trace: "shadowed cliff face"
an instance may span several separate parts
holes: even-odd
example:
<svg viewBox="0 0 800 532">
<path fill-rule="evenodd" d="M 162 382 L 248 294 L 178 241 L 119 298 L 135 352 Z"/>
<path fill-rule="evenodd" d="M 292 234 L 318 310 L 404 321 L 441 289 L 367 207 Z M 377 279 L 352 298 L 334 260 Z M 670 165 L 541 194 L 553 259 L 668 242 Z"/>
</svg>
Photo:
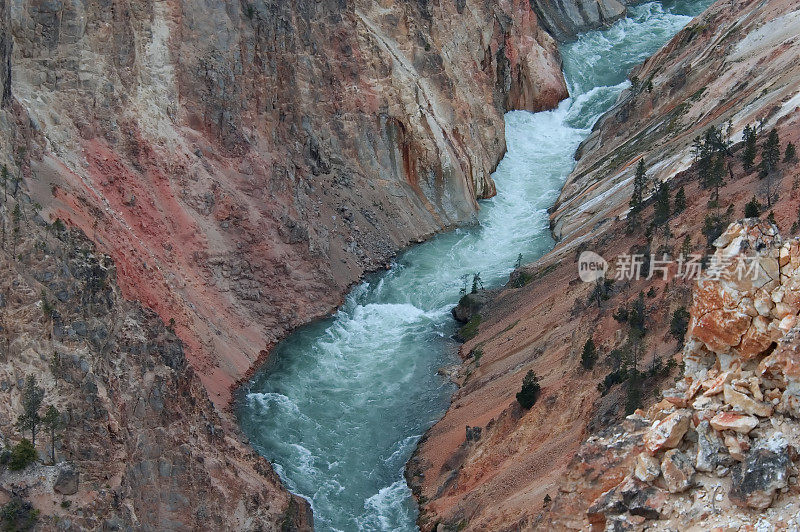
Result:
<svg viewBox="0 0 800 532">
<path fill-rule="evenodd" d="M 626 1 L 612 0 L 573 0 L 569 1 L 557 0 L 533 0 L 532 5 L 542 24 L 549 34 L 560 41 L 572 41 L 581 33 L 593 29 L 609 25 L 624 16 L 626 12 Z"/>
<path fill-rule="evenodd" d="M 23 382 L 32 375 L 44 392 L 43 411 L 52 404 L 60 413 L 53 453 L 56 464 L 51 464 L 51 434 L 40 427 L 35 442 L 42 459 L 21 471 L 10 471 L 6 459 L 0 463 L 0 508 L 16 497 L 29 502 L 40 512 L 37 530 L 308 530 L 312 527 L 310 506 L 304 500 L 288 493 L 265 459 L 257 455 L 234 425 L 216 412 L 199 378 L 188 363 L 179 338 L 154 312 L 123 298 L 116 283 L 116 268 L 109 256 L 96 252 L 92 243 L 79 231 L 47 224 L 35 213 L 35 206 L 22 187 L 10 187 L 0 198 L 0 332 L 0 455 L 25 436 L 15 422 L 23 411 Z"/>
<path fill-rule="evenodd" d="M 479 199 L 495 194 L 490 174 L 505 150 L 502 113 L 511 108 L 538 110 L 552 107 L 567 94 L 554 41 L 541 30 L 527 0 L 448 2 L 245 2 L 193 1 L 80 3 L 29 1 L 9 5 L 13 41 L 13 93 L 33 132 L 25 143 L 32 194 L 51 218 L 60 217 L 80 227 L 117 261 L 123 293 L 156 310 L 165 320 L 174 319 L 189 358 L 218 404 L 228 403 L 229 389 L 289 330 L 329 311 L 365 270 L 383 266 L 397 249 L 439 230 L 472 219 Z"/>
</svg>

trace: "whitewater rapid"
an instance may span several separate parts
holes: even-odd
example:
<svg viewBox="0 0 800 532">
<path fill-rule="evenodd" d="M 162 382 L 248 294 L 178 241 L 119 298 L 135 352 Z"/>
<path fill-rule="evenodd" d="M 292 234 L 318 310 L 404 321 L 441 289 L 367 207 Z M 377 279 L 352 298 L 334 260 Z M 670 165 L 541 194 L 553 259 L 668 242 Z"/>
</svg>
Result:
<svg viewBox="0 0 800 532">
<path fill-rule="evenodd" d="M 521 253 L 525 262 L 531 262 L 552 248 L 547 211 L 574 165 L 573 154 L 599 116 L 610 107 L 629 83 L 625 78 L 631 67 L 647 58 L 711 1 L 646 3 L 629 9 L 629 17 L 606 30 L 587 33 L 561 50 L 571 96 L 552 111 L 539 113 L 513 112 L 506 114 L 507 153 L 494 174 L 498 196 L 482 202 L 477 225 L 438 236 L 401 254 L 390 270 L 370 277 L 353 289 L 335 316 L 300 329 L 275 349 L 270 362 L 241 392 L 238 410 L 240 424 L 256 449 L 271 461 L 289 489 L 311 501 L 317 530 L 416 530 L 417 509 L 402 474 L 419 438 L 445 411 L 454 388 L 436 369 L 459 362 L 450 309 L 456 304 L 465 277 L 478 272 L 487 287 L 503 285 Z"/>
</svg>

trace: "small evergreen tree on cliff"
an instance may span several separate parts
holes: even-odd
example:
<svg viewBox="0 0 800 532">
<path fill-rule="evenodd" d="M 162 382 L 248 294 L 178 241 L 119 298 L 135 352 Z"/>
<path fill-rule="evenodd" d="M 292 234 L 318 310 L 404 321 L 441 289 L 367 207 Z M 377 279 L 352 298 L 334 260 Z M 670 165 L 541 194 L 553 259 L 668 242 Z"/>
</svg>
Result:
<svg viewBox="0 0 800 532">
<path fill-rule="evenodd" d="M 684 211 L 686 207 L 686 198 L 684 186 L 681 186 L 675 196 L 673 214 L 677 215 Z"/>
<path fill-rule="evenodd" d="M 673 313 L 670 325 L 670 333 L 678 342 L 679 346 L 683 346 L 684 339 L 688 326 L 690 315 L 685 307 L 680 307 L 673 312 Z"/>
<path fill-rule="evenodd" d="M 745 205 L 744 210 L 744 218 L 756 218 L 760 216 L 761 212 L 762 206 L 754 195 L 751 200 Z"/>
<path fill-rule="evenodd" d="M 685 258 L 683 259 L 688 259 L 691 252 L 691 237 L 687 234 L 684 239 L 681 246 L 681 255 Z"/>
<path fill-rule="evenodd" d="M 31 442 L 35 447 L 35 441 L 37 430 L 41 422 L 41 418 L 38 413 L 41 407 L 44 396 L 44 390 L 38 386 L 34 375 L 29 375 L 26 379 L 23 391 L 22 398 L 23 413 L 19 416 L 17 424 L 21 431 L 28 430 L 31 432 Z"/>
<path fill-rule="evenodd" d="M 523 409 L 530 409 L 535 404 L 539 397 L 541 390 L 538 378 L 533 370 L 529 370 L 523 379 L 521 391 L 516 394 L 516 399 Z"/>
<path fill-rule="evenodd" d="M 597 353 L 595 345 L 592 338 L 589 338 L 584 345 L 581 357 L 581 363 L 585 370 L 590 370 L 593 368 L 597 358 Z"/>
<path fill-rule="evenodd" d="M 757 153 L 757 144 L 756 146 L 757 137 L 756 128 L 746 125 L 743 132 L 744 149 L 742 153 L 742 157 L 743 169 L 748 173 L 752 170 Z"/>
<path fill-rule="evenodd" d="M 670 187 L 668 182 L 661 182 L 658 187 L 656 194 L 656 201 L 654 207 L 655 214 L 653 222 L 655 226 L 660 226 L 664 224 L 668 221 L 670 214 Z"/>
<path fill-rule="evenodd" d="M 720 152 L 713 159 L 709 175 L 706 181 L 706 187 L 715 189 L 712 195 L 712 202 L 717 206 L 719 202 L 719 190 L 725 183 L 724 179 L 726 174 L 725 159 L 724 153 Z"/>
<path fill-rule="evenodd" d="M 795 145 L 791 142 L 788 142 L 786 146 L 785 151 L 783 162 L 788 163 L 792 163 L 797 160 L 796 149 Z"/>
<path fill-rule="evenodd" d="M 50 405 L 46 411 L 42 419 L 43 426 L 48 430 L 50 437 L 50 448 L 51 462 L 55 465 L 55 451 L 56 433 L 62 426 L 61 415 L 54 405 Z"/>
<path fill-rule="evenodd" d="M 762 153 L 760 167 L 761 178 L 768 177 L 777 169 L 780 158 L 780 142 L 777 130 L 773 129 L 770 132 L 766 142 L 762 148 Z"/>
</svg>

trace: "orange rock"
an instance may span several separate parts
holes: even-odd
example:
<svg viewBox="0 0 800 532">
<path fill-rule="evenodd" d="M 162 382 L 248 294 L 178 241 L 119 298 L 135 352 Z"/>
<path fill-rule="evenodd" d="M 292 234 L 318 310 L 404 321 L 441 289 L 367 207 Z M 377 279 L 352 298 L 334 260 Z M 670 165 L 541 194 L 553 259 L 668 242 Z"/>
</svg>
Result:
<svg viewBox="0 0 800 532">
<path fill-rule="evenodd" d="M 662 420 L 655 422 L 644 438 L 644 445 L 646 450 L 652 455 L 656 454 L 660 450 L 673 448 L 677 446 L 687 431 L 691 420 L 691 414 L 686 410 L 678 410 Z"/>
<path fill-rule="evenodd" d="M 708 397 L 722 392 L 725 384 L 731 381 L 733 377 L 732 373 L 728 371 L 720 374 L 715 378 L 706 380 L 702 383 L 702 387 L 706 390 L 703 395 Z"/>
<path fill-rule="evenodd" d="M 719 431 L 730 430 L 744 434 L 748 433 L 758 425 L 758 419 L 752 416 L 736 412 L 720 412 L 709 421 L 714 429 Z"/>
</svg>

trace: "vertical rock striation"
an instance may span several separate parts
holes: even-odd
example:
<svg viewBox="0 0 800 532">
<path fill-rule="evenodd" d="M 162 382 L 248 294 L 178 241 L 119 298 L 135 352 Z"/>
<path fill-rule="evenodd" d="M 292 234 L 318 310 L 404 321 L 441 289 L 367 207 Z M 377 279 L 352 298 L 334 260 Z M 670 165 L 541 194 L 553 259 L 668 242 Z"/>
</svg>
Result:
<svg viewBox="0 0 800 532">
<path fill-rule="evenodd" d="M 15 99 L 33 127 L 25 142 L 30 162 L 31 193 L 50 215 L 80 227 L 117 261 L 121 290 L 174 322 L 192 363 L 217 404 L 228 404 L 231 387 L 248 373 L 289 330 L 330 311 L 364 271 L 383 266 L 398 249 L 443 229 L 473 218 L 478 200 L 495 194 L 490 174 L 505 151 L 503 113 L 511 109 L 539 110 L 553 107 L 567 95 L 555 42 L 539 26 L 528 0 L 445 2 L 302 2 L 173 0 L 103 4 L 27 0 L 8 4 L 14 47 L 12 63 Z"/>
<path fill-rule="evenodd" d="M 617 0 L 533 0 L 532 5 L 543 26 L 553 37 L 562 42 L 576 39 L 580 33 L 601 27 L 607 26 L 626 15 L 626 2 Z"/>
</svg>

